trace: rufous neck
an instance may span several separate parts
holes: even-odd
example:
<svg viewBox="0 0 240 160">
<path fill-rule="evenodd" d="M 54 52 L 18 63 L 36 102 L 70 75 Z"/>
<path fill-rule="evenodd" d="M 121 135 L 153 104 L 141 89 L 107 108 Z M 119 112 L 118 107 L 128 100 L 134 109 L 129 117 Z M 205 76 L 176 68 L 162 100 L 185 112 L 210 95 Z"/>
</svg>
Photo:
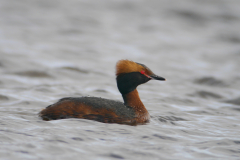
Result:
<svg viewBox="0 0 240 160">
<path fill-rule="evenodd" d="M 122 95 L 124 100 L 124 104 L 133 108 L 137 111 L 142 113 L 147 112 L 148 114 L 148 112 L 145 107 L 140 98 L 137 90 L 136 89 L 134 90 L 133 91 L 126 94 Z"/>
</svg>

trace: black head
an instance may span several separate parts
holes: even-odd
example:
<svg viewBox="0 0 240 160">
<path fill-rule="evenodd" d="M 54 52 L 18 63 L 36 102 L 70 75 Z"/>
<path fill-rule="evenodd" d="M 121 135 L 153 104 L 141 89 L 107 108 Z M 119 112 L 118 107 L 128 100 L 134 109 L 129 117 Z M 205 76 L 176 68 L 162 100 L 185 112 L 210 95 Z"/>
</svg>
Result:
<svg viewBox="0 0 240 160">
<path fill-rule="evenodd" d="M 144 83 L 148 82 L 151 79 L 138 72 L 132 72 L 130 73 L 122 74 L 118 76 L 117 77 L 117 85 L 119 90 L 121 94 L 126 94 L 136 89 L 137 86 Z"/>
<path fill-rule="evenodd" d="M 149 68 L 142 64 L 133 62 L 128 60 L 122 60 L 117 63 L 117 74 L 116 72 L 117 78 L 117 84 L 118 88 L 121 93 L 122 94 L 126 94 L 136 89 L 137 86 L 141 84 L 145 83 L 152 79 L 159 80 L 165 80 L 165 79 L 161 77 L 154 74 Z"/>
</svg>

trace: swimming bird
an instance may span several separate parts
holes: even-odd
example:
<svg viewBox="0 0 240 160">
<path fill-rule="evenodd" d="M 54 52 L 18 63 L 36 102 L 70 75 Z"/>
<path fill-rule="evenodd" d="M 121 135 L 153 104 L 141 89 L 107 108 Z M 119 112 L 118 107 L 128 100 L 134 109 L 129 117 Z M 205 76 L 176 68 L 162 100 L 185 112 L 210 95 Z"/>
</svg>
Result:
<svg viewBox="0 0 240 160">
<path fill-rule="evenodd" d="M 137 86 L 145 83 L 152 79 L 157 80 L 165 80 L 165 78 L 155 75 L 148 67 L 143 64 L 134 62 L 129 60 L 119 60 L 116 65 L 116 76 L 117 86 L 119 91 L 122 95 L 124 103 L 117 101 L 103 98 L 95 97 L 68 97 L 64 98 L 42 110 L 38 115 L 44 120 L 52 120 L 70 118 L 80 118 L 94 120 L 101 122 L 108 123 L 133 124 L 143 124 L 149 121 L 150 116 L 147 110 L 142 102 L 140 98 L 137 90 Z"/>
</svg>

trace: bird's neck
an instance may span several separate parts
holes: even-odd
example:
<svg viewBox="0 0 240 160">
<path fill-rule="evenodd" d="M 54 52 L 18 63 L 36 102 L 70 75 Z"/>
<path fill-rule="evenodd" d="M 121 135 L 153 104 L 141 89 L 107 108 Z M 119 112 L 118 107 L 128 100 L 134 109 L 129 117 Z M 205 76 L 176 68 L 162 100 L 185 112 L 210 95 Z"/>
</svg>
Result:
<svg viewBox="0 0 240 160">
<path fill-rule="evenodd" d="M 129 106 L 133 108 L 136 112 L 137 116 L 149 116 L 149 114 L 145 107 L 140 98 L 137 90 L 136 89 L 126 94 L 122 95 L 124 100 L 124 104 L 127 106 Z"/>
</svg>

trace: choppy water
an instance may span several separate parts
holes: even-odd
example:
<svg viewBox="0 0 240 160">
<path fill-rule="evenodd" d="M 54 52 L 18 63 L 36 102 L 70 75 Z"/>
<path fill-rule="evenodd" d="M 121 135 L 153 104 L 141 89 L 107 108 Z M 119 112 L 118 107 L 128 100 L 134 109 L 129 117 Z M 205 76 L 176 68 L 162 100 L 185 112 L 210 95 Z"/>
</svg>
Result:
<svg viewBox="0 0 240 160">
<path fill-rule="evenodd" d="M 123 159 L 240 159 L 240 28 L 240 0 L 182 0 L 178 1 L 160 0 L 114 0 L 99 0 L 0 0 L 0 159 L 8 160 L 23 159 Z M 100 123 L 95 121 L 79 119 L 70 119 L 51 121 L 42 121 L 37 115 L 39 111 L 60 98 L 67 96 L 84 96 L 88 95 L 113 99 L 122 100 L 116 86 L 114 73 L 116 62 L 120 59 L 128 59 L 145 64 L 157 74 L 166 78 L 166 82 L 152 81 L 138 88 L 142 100 L 151 115 L 151 122 L 145 125 L 134 126 Z"/>
</svg>

